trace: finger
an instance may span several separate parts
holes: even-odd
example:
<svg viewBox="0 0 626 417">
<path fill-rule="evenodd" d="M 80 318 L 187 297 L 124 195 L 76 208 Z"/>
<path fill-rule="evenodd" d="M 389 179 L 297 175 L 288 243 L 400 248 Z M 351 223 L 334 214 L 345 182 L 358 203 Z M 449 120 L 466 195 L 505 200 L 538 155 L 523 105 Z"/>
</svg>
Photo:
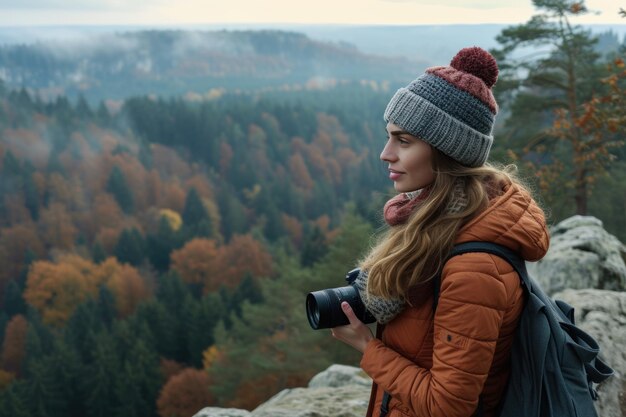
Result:
<svg viewBox="0 0 626 417">
<path fill-rule="evenodd" d="M 354 312 L 348 302 L 344 301 L 341 305 L 343 311 L 346 316 L 351 324 L 358 324 L 360 321 L 356 316 Z"/>
</svg>

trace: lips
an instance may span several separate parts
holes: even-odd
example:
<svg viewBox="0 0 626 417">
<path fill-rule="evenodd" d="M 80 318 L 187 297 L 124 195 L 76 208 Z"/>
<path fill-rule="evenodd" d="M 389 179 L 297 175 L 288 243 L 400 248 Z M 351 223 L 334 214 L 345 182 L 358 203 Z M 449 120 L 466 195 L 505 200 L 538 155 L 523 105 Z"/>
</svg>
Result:
<svg viewBox="0 0 626 417">
<path fill-rule="evenodd" d="M 403 172 L 397 171 L 390 169 L 389 170 L 389 178 L 394 181 L 398 180 L 403 174 Z"/>
</svg>

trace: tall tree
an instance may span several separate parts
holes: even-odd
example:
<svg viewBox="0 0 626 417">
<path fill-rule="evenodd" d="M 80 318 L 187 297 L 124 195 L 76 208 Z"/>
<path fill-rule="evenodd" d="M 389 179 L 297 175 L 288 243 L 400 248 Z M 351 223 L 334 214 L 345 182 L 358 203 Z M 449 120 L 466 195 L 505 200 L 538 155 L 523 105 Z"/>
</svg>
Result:
<svg viewBox="0 0 626 417">
<path fill-rule="evenodd" d="M 572 23 L 572 19 L 588 12 L 583 0 L 532 0 L 538 12 L 526 23 L 504 29 L 496 39 L 502 47 L 494 52 L 500 64 L 501 72 L 498 89 L 501 102 L 511 101 L 511 116 L 508 121 L 508 136 L 513 137 L 522 145 L 526 154 L 526 159 L 536 167 L 543 166 L 537 173 L 546 175 L 556 169 L 561 185 L 572 189 L 577 214 L 586 214 L 590 179 L 598 173 L 587 157 L 590 147 L 605 146 L 592 141 L 576 121 L 581 115 L 583 103 L 589 96 L 597 79 L 594 68 L 599 55 L 592 49 L 596 41 L 588 30 Z M 560 127 L 556 133 L 552 127 L 555 115 Z M 561 163 L 564 157 L 569 161 L 565 164 Z"/>
<path fill-rule="evenodd" d="M 117 259 L 122 263 L 128 263 L 134 266 L 140 265 L 145 257 L 145 242 L 143 237 L 140 232 L 135 228 L 130 229 L 124 229 L 120 235 L 114 250 L 114 253 Z"/>
<path fill-rule="evenodd" d="M 119 166 L 114 166 L 110 174 L 107 184 L 107 191 L 111 193 L 115 198 L 121 209 L 127 214 L 131 213 L 134 207 L 134 202 L 132 194 L 125 177 Z"/>
<path fill-rule="evenodd" d="M 193 186 L 189 191 L 186 198 L 183 212 L 182 214 L 183 226 L 185 233 L 188 238 L 195 237 L 211 237 L 215 234 L 214 226 L 202 200 L 199 195 L 196 189 Z"/>
</svg>

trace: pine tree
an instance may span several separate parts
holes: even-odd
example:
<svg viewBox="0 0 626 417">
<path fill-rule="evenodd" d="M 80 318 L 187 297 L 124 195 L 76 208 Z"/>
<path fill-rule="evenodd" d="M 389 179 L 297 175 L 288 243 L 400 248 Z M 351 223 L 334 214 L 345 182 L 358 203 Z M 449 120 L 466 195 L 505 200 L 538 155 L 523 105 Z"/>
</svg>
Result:
<svg viewBox="0 0 626 417">
<path fill-rule="evenodd" d="M 109 177 L 106 190 L 112 194 L 121 208 L 125 213 L 130 214 L 134 207 L 134 200 L 130 189 L 124 175 L 118 166 L 114 166 Z"/>
<path fill-rule="evenodd" d="M 135 228 L 130 229 L 124 229 L 120 235 L 114 250 L 114 253 L 117 259 L 122 263 L 128 263 L 134 266 L 137 266 L 141 264 L 145 256 L 145 242 L 140 232 Z"/>
<path fill-rule="evenodd" d="M 67 406 L 66 399 L 61 394 L 61 387 L 55 379 L 53 367 L 54 363 L 45 357 L 41 357 L 40 359 L 31 361 L 28 368 L 28 377 L 27 381 L 28 401 L 29 408 L 32 415 L 44 417 L 56 417 L 67 416 Z"/>
<path fill-rule="evenodd" d="M 158 230 L 156 234 L 148 235 L 146 239 L 147 255 L 150 262 L 158 271 L 164 272 L 168 270 L 170 265 L 170 255 L 173 250 L 177 249 L 181 246 L 182 240 L 179 235 L 172 229 L 168 220 L 162 216 L 159 221 Z"/>
<path fill-rule="evenodd" d="M 22 292 L 19 286 L 15 280 L 11 280 L 6 287 L 4 295 L 4 310 L 9 317 L 11 317 L 17 314 L 26 314 L 26 305 L 24 300 L 22 296 Z"/>
<path fill-rule="evenodd" d="M 583 0 L 532 0 L 539 12 L 526 23 L 504 29 L 496 39 L 502 47 L 494 52 L 500 67 L 500 76 L 496 91 L 501 104 L 511 102 L 511 115 L 507 121 L 507 131 L 505 135 L 513 138 L 509 145 L 518 149 L 522 148 L 535 173 L 551 190 L 572 189 L 577 214 L 586 215 L 590 180 L 596 171 L 585 156 L 589 149 L 589 138 L 584 134 L 577 121 L 582 112 L 581 104 L 588 99 L 598 79 L 596 65 L 598 55 L 594 50 L 596 40 L 587 29 L 572 24 L 571 19 L 588 12 Z M 549 52 L 534 54 L 535 59 L 513 58 L 513 53 L 524 47 L 540 48 Z M 555 180 L 563 187 L 555 187 Z M 570 162 L 563 165 L 562 160 Z"/>
<path fill-rule="evenodd" d="M 159 365 L 159 358 L 155 350 L 148 347 L 152 345 L 152 335 L 145 324 L 139 326 L 131 321 L 117 321 L 115 325 L 112 334 L 115 346 L 115 352 L 120 364 L 119 374 L 113 384 L 115 395 L 117 399 L 116 415 L 133 416 L 153 416 L 155 412 L 156 397 L 158 390 L 162 383 L 162 378 Z"/>
<path fill-rule="evenodd" d="M 310 267 L 327 253 L 328 247 L 324 233 L 319 226 L 315 225 L 310 230 L 305 236 L 304 244 L 301 252 L 300 261 L 303 267 Z"/>
<path fill-rule="evenodd" d="M 192 187 L 189 191 L 186 198 L 184 209 L 182 214 L 183 226 L 187 240 L 192 237 L 212 237 L 215 233 L 214 227 L 205 207 L 196 189 Z"/>
<path fill-rule="evenodd" d="M 107 254 L 105 253 L 104 249 L 99 241 L 96 241 L 93 246 L 92 249 L 92 259 L 94 263 L 98 264 L 105 260 L 107 258 Z"/>
<path fill-rule="evenodd" d="M 55 341 L 54 349 L 48 359 L 51 365 L 52 379 L 57 390 L 58 397 L 64 401 L 65 409 L 64 417 L 82 417 L 86 414 L 85 407 L 85 402 L 82 396 L 80 387 L 82 379 L 81 371 L 82 365 L 78 353 L 60 338 Z"/>
<path fill-rule="evenodd" d="M 26 383 L 23 381 L 15 381 L 8 388 L 0 392 L 0 416 L 23 417 L 32 417 L 27 405 L 28 401 L 26 387 Z"/>
<path fill-rule="evenodd" d="M 96 342 L 93 347 L 92 360 L 84 369 L 84 381 L 82 386 L 83 390 L 82 395 L 86 403 L 87 417 L 108 417 L 115 414 L 115 409 L 120 405 L 115 390 L 116 381 L 120 378 L 120 364 L 115 352 L 112 337 L 105 333 L 101 333 L 96 336 Z"/>
</svg>

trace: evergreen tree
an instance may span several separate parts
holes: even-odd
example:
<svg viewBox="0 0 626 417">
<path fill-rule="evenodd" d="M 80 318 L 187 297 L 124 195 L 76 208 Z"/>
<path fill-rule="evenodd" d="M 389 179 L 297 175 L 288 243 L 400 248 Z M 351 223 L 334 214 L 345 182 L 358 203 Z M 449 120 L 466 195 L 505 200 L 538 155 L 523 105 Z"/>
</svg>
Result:
<svg viewBox="0 0 626 417">
<path fill-rule="evenodd" d="M 214 235 L 215 231 L 212 222 L 196 189 L 192 187 L 189 191 L 186 198 L 184 209 L 182 214 L 183 226 L 186 233 L 187 240 L 192 237 L 202 236 L 203 237 L 209 237 Z"/>
<path fill-rule="evenodd" d="M 2 391 L 0 391 L 0 416 L 23 417 L 32 417 L 28 406 L 28 400 L 26 387 L 26 383 L 23 381 L 14 381 L 9 387 Z"/>
<path fill-rule="evenodd" d="M 134 200 L 130 189 L 126 181 L 126 178 L 118 166 L 114 166 L 109 177 L 106 190 L 112 194 L 123 211 L 128 214 L 132 212 L 134 205 Z"/>
<path fill-rule="evenodd" d="M 91 298 L 77 307 L 64 328 L 64 339 L 68 346 L 75 350 L 78 354 L 82 362 L 90 362 L 92 358 L 94 346 L 96 342 L 95 336 L 103 327 L 103 323 L 98 314 L 98 310 L 95 302 Z"/>
<path fill-rule="evenodd" d="M 94 263 L 98 264 L 105 260 L 107 258 L 107 254 L 105 253 L 104 249 L 99 241 L 96 241 L 93 246 L 92 249 L 92 259 Z"/>
<path fill-rule="evenodd" d="M 115 319 L 116 315 L 116 304 L 114 295 L 109 288 L 104 285 L 101 285 L 98 292 L 98 296 L 95 307 L 100 321 L 106 329 L 110 329 Z"/>
<path fill-rule="evenodd" d="M 222 302 L 220 295 L 216 293 L 210 293 L 198 300 L 188 297 L 185 301 L 183 308 L 184 313 L 183 315 L 189 319 L 185 322 L 187 332 L 188 350 L 191 366 L 198 368 L 202 367 L 202 355 L 205 350 L 214 343 L 213 330 L 224 314 L 225 308 Z"/>
<path fill-rule="evenodd" d="M 170 255 L 173 250 L 182 247 L 182 240 L 180 234 L 177 234 L 171 227 L 169 221 L 164 217 L 160 217 L 159 226 L 156 234 L 148 235 L 146 239 L 147 255 L 150 262 L 158 271 L 164 272 L 168 270 L 170 265 Z"/>
<path fill-rule="evenodd" d="M 32 173 L 27 173 L 29 174 L 25 174 L 23 183 L 24 187 L 25 206 L 29 211 L 33 220 L 38 220 L 39 216 L 39 194 L 32 178 Z"/>
<path fill-rule="evenodd" d="M 167 320 L 168 339 L 171 340 L 171 351 L 167 358 L 173 359 L 179 362 L 189 363 L 187 332 L 183 323 L 188 319 L 183 313 L 185 300 L 191 297 L 191 293 L 176 273 L 169 273 L 164 275 L 160 278 L 156 296 L 157 300 L 165 307 Z"/>
<path fill-rule="evenodd" d="M 17 314 L 26 314 L 26 305 L 22 295 L 22 291 L 18 284 L 15 280 L 11 280 L 6 287 L 4 295 L 4 299 L 3 303 L 4 307 L 4 310 L 9 317 L 11 317 Z"/>
<path fill-rule="evenodd" d="M 81 374 L 82 365 L 77 352 L 60 339 L 56 339 L 53 353 L 48 358 L 51 368 L 52 379 L 57 390 L 57 396 L 64 401 L 65 409 L 64 417 L 82 417 L 86 414 L 85 407 L 85 402 L 81 395 L 80 384 L 82 379 Z"/>
<path fill-rule="evenodd" d="M 152 343 L 148 346 L 162 357 L 171 359 L 180 357 L 180 342 L 178 338 L 180 335 L 180 326 L 176 318 L 170 315 L 163 303 L 157 300 L 153 299 L 139 305 L 134 315 L 129 319 L 131 328 L 147 327 L 151 337 L 142 339 L 147 343 Z"/>
<path fill-rule="evenodd" d="M 29 324 L 26 342 L 27 360 L 30 358 L 38 358 L 44 354 L 50 352 L 53 348 L 55 336 L 49 327 L 41 321 L 41 317 L 35 309 L 28 307 L 27 310 L 27 319 Z"/>
<path fill-rule="evenodd" d="M 512 138 L 508 145 L 516 149 L 523 149 L 538 175 L 556 175 L 558 178 L 545 178 L 553 190 L 555 179 L 563 186 L 556 189 L 568 189 L 568 184 L 573 183 L 573 197 L 577 214 L 587 214 L 587 206 L 589 179 L 594 173 L 592 160 L 584 156 L 589 152 L 589 139 L 578 125 L 577 120 L 582 112 L 581 104 L 589 98 L 599 79 L 595 65 L 598 55 L 593 48 L 596 42 L 590 31 L 571 23 L 571 18 L 588 12 L 583 0 L 532 0 L 539 12 L 526 23 L 504 29 L 496 39 L 502 47 L 494 52 L 500 67 L 500 76 L 496 91 L 501 104 L 511 101 L 511 114 L 507 122 L 507 136 Z M 526 46 L 548 50 L 547 54 L 535 54 L 536 59 L 528 59 L 526 53 L 522 59 L 512 58 L 513 52 Z M 553 168 L 549 171 L 538 169 L 536 165 Z M 562 167 L 562 160 L 570 160 L 568 164 Z"/>
<path fill-rule="evenodd" d="M 141 264 L 145 256 L 145 242 L 140 232 L 135 228 L 130 229 L 124 229 L 121 234 L 115 247 L 114 252 L 117 259 L 122 263 L 128 263 L 134 266 L 137 266 Z"/>
<path fill-rule="evenodd" d="M 1 311 L 0 312 L 0 346 L 2 346 L 4 342 L 4 339 L 6 326 L 9 320 L 9 318 L 6 313 L 7 312 Z"/>
<path fill-rule="evenodd" d="M 327 253 L 328 247 L 324 233 L 319 226 L 316 225 L 310 229 L 306 235 L 305 235 L 303 247 L 301 252 L 300 261 L 303 267 L 310 267 Z"/>
<path fill-rule="evenodd" d="M 116 322 L 113 331 L 113 337 L 116 355 L 120 363 L 119 374 L 113 382 L 114 391 L 117 402 L 115 409 L 115 415 L 132 416 L 142 417 L 155 415 L 156 398 L 162 382 L 162 377 L 159 366 L 159 357 L 154 349 L 150 347 L 152 343 L 152 337 L 146 325 L 141 326 L 132 325 L 128 322 Z"/>
<path fill-rule="evenodd" d="M 96 112 L 96 117 L 99 123 L 100 124 L 104 126 L 108 126 L 111 124 L 112 118 L 104 102 L 100 102 L 100 103 Z"/>
<path fill-rule="evenodd" d="M 83 95 L 80 95 L 77 101 L 75 109 L 75 113 L 78 118 L 82 120 L 90 119 L 93 117 L 93 113 L 88 103 Z"/>
<path fill-rule="evenodd" d="M 61 387 L 55 379 L 53 367 L 53 363 L 45 357 L 31 361 L 29 365 L 27 382 L 28 402 L 31 415 L 45 417 L 56 417 L 67 416 L 67 405 L 66 400 L 62 395 Z"/>
<path fill-rule="evenodd" d="M 96 342 L 93 347 L 92 360 L 84 369 L 83 384 L 81 385 L 83 389 L 82 395 L 85 400 L 87 417 L 108 417 L 114 415 L 117 407 L 119 407 L 119 399 L 116 392 L 115 387 L 117 381 L 120 377 L 120 364 L 115 352 L 111 336 L 103 332 L 96 336 Z"/>
</svg>

